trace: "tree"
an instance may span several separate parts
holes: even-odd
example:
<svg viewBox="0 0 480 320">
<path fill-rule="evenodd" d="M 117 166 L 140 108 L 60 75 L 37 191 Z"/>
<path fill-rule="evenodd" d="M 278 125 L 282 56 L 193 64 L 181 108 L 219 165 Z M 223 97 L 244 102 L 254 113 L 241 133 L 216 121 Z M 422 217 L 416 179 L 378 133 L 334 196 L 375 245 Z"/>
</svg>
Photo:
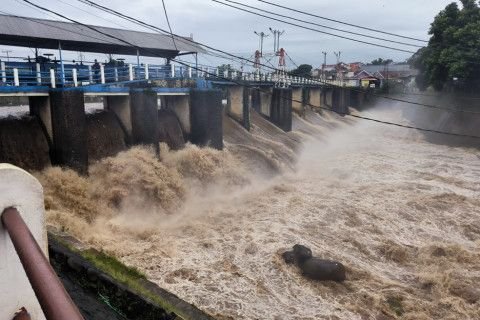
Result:
<svg viewBox="0 0 480 320">
<path fill-rule="evenodd" d="M 381 58 L 379 58 L 374 60 L 369 64 L 372 65 L 386 65 L 391 63 L 394 61 L 391 59 L 385 59 L 385 60 Z"/>
<path fill-rule="evenodd" d="M 421 49 L 409 59 L 409 63 L 420 71 L 416 79 L 418 87 L 423 90 L 430 86 L 439 91 L 447 87 L 454 87 L 463 91 L 470 91 L 477 90 L 480 86 L 480 6 L 473 0 L 461 0 L 462 8 L 461 10 L 455 2 L 450 4 L 436 16 L 429 31 L 431 37 L 427 47 Z"/>
<path fill-rule="evenodd" d="M 291 76 L 300 77 L 309 77 L 311 76 L 311 72 L 313 68 L 312 65 L 305 64 L 301 64 L 295 69 L 289 72 L 289 73 Z"/>
<path fill-rule="evenodd" d="M 224 76 L 224 72 L 227 71 L 228 71 L 229 74 L 234 71 L 234 68 L 229 64 L 223 64 L 219 66 L 218 67 L 219 74 L 222 78 Z"/>
</svg>

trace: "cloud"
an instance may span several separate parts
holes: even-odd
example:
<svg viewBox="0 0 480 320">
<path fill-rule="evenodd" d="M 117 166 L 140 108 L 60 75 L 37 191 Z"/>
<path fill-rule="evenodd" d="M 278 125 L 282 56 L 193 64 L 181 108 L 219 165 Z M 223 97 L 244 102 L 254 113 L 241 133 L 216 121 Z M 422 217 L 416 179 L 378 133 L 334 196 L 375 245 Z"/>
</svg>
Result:
<svg viewBox="0 0 480 320">
<path fill-rule="evenodd" d="M 342 61 L 370 61 L 378 57 L 391 58 L 397 61 L 402 61 L 408 58 L 408 54 L 361 44 L 302 29 L 256 16 L 220 5 L 209 0 L 165 0 L 173 30 L 177 34 L 188 35 L 193 34 L 196 40 L 229 52 L 241 53 L 249 58 L 258 47 L 258 38 L 252 31 L 268 31 L 268 27 L 285 30 L 285 34 L 281 37 L 281 45 L 297 63 L 308 63 L 318 67 L 323 60 L 321 52 L 327 50 L 329 63 L 335 61 L 334 51 L 342 51 Z M 428 29 L 435 15 L 452 0 L 405 0 L 401 1 L 387 0 L 343 0 L 339 1 L 329 0 L 270 0 L 274 2 L 308 12 L 373 28 L 417 38 L 428 39 Z M 65 0 L 44 0 L 35 2 L 86 23 L 141 30 L 145 29 L 87 6 L 77 1 Z M 96 0 L 96 2 L 163 28 L 167 28 L 161 2 L 157 0 Z M 52 19 L 53 17 L 23 4 L 21 0 L 2 0 L 8 3 L 1 9 L 14 14 Z M 247 0 L 243 3 L 322 24 L 344 29 L 353 30 L 353 28 L 275 8 L 254 0 Z M 265 52 L 273 51 L 273 37 L 265 39 Z M 217 64 L 224 62 L 216 58 L 206 57 L 201 61 Z M 17 54 L 32 54 L 28 50 L 15 48 Z M 390 45 L 415 50 L 414 48 L 391 44 Z M 368 31 L 355 29 L 355 31 L 363 33 Z M 385 35 L 375 34 L 377 36 L 390 37 Z M 77 55 L 72 53 L 66 57 Z"/>
</svg>

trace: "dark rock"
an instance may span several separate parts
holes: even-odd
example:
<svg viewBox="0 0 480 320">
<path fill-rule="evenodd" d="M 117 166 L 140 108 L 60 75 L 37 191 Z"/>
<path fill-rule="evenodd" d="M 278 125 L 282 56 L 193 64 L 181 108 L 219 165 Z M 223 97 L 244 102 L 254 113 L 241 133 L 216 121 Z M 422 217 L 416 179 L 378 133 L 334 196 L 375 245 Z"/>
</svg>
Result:
<svg viewBox="0 0 480 320">
<path fill-rule="evenodd" d="M 332 281 L 341 282 L 346 279 L 345 267 L 341 263 L 334 261 L 322 259 L 313 256 L 311 249 L 302 245 L 297 244 L 293 247 L 293 251 L 287 251 L 282 254 L 284 261 L 289 264 L 294 263 L 301 269 L 303 275 L 311 279 L 323 281 Z"/>
</svg>

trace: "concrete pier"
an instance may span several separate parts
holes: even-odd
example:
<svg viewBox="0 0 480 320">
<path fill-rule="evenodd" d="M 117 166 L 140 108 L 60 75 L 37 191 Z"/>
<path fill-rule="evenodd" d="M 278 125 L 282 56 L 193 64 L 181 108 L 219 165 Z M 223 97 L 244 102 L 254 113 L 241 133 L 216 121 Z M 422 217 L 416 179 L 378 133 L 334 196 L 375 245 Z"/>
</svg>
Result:
<svg viewBox="0 0 480 320">
<path fill-rule="evenodd" d="M 222 90 L 198 89 L 192 89 L 190 93 L 191 117 L 191 132 L 190 139 L 192 143 L 203 146 L 209 146 L 216 149 L 223 150 L 223 117 L 222 94 Z"/>
<path fill-rule="evenodd" d="M 286 132 L 292 131 L 292 89 L 274 88 L 273 90 L 270 109 L 270 121 Z"/>
<path fill-rule="evenodd" d="M 83 174 L 88 173 L 88 156 L 86 136 L 86 120 L 85 113 L 84 98 L 82 90 L 71 89 L 67 90 L 54 90 L 50 91 L 50 106 L 53 142 L 52 149 L 52 164 L 69 167 Z"/>
<path fill-rule="evenodd" d="M 243 91 L 243 120 L 242 124 L 245 129 L 249 131 L 250 131 L 251 124 L 250 117 L 250 111 L 252 107 L 252 90 L 249 88 L 245 87 Z"/>
<path fill-rule="evenodd" d="M 130 93 L 131 122 L 132 130 L 132 138 L 133 144 L 152 145 L 159 156 L 159 139 L 158 106 L 157 95 L 154 91 L 147 89 L 133 89 Z"/>
<path fill-rule="evenodd" d="M 337 87 L 332 89 L 332 110 L 336 112 L 341 115 L 345 115 L 348 114 L 349 94 L 349 90 L 345 88 L 339 88 Z"/>
</svg>

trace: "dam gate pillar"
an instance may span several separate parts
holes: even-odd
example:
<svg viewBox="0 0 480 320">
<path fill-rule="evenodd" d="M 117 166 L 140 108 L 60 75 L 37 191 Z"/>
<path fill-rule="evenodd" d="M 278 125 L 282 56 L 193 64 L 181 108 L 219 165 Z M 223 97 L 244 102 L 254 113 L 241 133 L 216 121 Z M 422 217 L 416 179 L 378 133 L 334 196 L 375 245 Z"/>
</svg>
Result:
<svg viewBox="0 0 480 320">
<path fill-rule="evenodd" d="M 50 104 L 52 135 L 52 164 L 69 167 L 82 174 L 88 174 L 88 156 L 87 141 L 86 120 L 84 100 L 84 93 L 79 89 L 59 89 L 50 91 Z"/>
<path fill-rule="evenodd" d="M 131 125 L 132 127 L 132 140 L 133 144 L 142 145 L 152 145 L 155 151 L 159 156 L 159 135 L 158 112 L 158 108 L 157 93 L 148 89 L 135 89 L 130 92 Z"/>
<path fill-rule="evenodd" d="M 202 146 L 209 146 L 216 149 L 221 150 L 223 149 L 223 117 L 222 90 L 191 89 L 190 94 L 191 116 L 191 132 L 190 139 L 192 143 Z"/>
<path fill-rule="evenodd" d="M 270 121 L 286 132 L 292 131 L 292 89 L 274 88 L 273 90 L 270 108 Z"/>
</svg>

